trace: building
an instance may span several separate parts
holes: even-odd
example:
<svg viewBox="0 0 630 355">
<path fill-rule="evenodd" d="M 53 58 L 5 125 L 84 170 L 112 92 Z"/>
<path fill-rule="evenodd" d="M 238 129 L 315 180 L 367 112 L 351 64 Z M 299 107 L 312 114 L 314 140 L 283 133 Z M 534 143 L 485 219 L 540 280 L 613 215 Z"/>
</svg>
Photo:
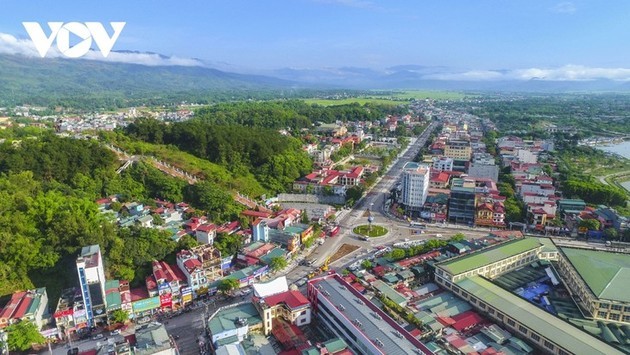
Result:
<svg viewBox="0 0 630 355">
<path fill-rule="evenodd" d="M 135 334 L 136 343 L 134 346 L 133 354 L 138 355 L 179 355 L 175 341 L 171 338 L 162 324 L 158 323 L 151 323 L 136 329 Z"/>
<path fill-rule="evenodd" d="M 455 160 L 469 161 L 471 158 L 472 150 L 470 142 L 461 140 L 449 140 L 446 144 L 444 150 L 444 156 L 451 158 Z"/>
<path fill-rule="evenodd" d="M 448 221 L 458 223 L 464 223 L 470 225 L 474 224 L 476 213 L 476 195 L 474 187 L 452 187 L 448 205 Z"/>
<path fill-rule="evenodd" d="M 77 270 L 79 278 L 81 293 L 86 310 L 88 325 L 92 327 L 99 323 L 106 323 L 106 300 L 104 268 L 100 249 L 99 245 L 90 245 L 92 246 L 83 247 L 79 256 L 76 261 Z"/>
<path fill-rule="evenodd" d="M 469 302 L 474 308 L 505 327 L 514 334 L 529 340 L 532 344 L 547 353 L 562 355 L 571 354 L 621 354 L 622 352 L 546 311 L 510 292 L 494 284 L 490 280 L 509 271 L 515 270 L 539 260 L 562 260 L 559 250 L 548 238 L 520 238 L 482 249 L 473 253 L 458 257 L 436 264 L 435 281 L 443 287 L 453 292 Z"/>
<path fill-rule="evenodd" d="M 423 207 L 427 197 L 430 180 L 430 169 L 428 166 L 413 162 L 409 162 L 403 167 L 402 182 L 402 198 L 401 202 L 405 207 L 408 214 L 419 213 Z"/>
<path fill-rule="evenodd" d="M 437 171 L 452 171 L 453 169 L 453 158 L 451 158 L 443 156 L 444 157 L 433 157 L 432 160 L 432 170 Z"/>
<path fill-rule="evenodd" d="M 425 354 L 434 354 L 425 345 L 414 337 L 378 307 L 356 290 L 338 274 L 332 274 L 310 280 L 307 285 L 308 298 L 312 305 L 315 316 L 337 336 L 343 339 L 354 353 L 361 354 L 386 354 L 390 355 Z"/>
<path fill-rule="evenodd" d="M 178 268 L 174 267 L 163 261 L 154 261 L 152 262 L 153 276 L 157 284 L 157 288 L 160 299 L 160 306 L 164 309 L 173 309 L 175 305 L 180 303 L 181 288 L 184 284 L 186 278 Z"/>
<path fill-rule="evenodd" d="M 281 318 L 285 321 L 298 326 L 308 325 L 311 321 L 311 307 L 310 303 L 299 290 L 288 290 L 286 291 L 277 293 L 264 297 L 258 297 L 254 296 L 252 301 L 257 309 L 263 320 L 263 331 L 266 336 L 272 332 L 275 319 Z"/>
<path fill-rule="evenodd" d="M 250 331 L 255 330 L 262 329 L 262 320 L 256 308 L 253 304 L 248 302 L 225 307 L 216 312 L 208 321 L 208 328 L 214 350 L 223 345 L 233 344 L 242 342 Z"/>
<path fill-rule="evenodd" d="M 630 277 L 630 255 L 605 251 L 561 247 L 557 270 L 566 286 L 581 309 L 595 319 L 618 322 L 630 323 L 630 296 L 628 292 L 628 277 Z"/>
<path fill-rule="evenodd" d="M 76 288 L 71 288 L 63 291 L 58 301 L 56 309 L 53 315 L 58 332 L 63 339 L 67 339 L 71 334 L 79 331 L 82 329 L 87 328 L 87 321 L 86 312 L 80 289 Z"/>
<path fill-rule="evenodd" d="M 191 287 L 192 291 L 196 294 L 199 289 L 203 287 L 207 287 L 209 282 L 203 267 L 202 263 L 197 256 L 191 250 L 182 250 L 176 254 L 176 259 L 177 265 L 184 275 L 185 275 L 188 286 Z"/>
<path fill-rule="evenodd" d="M 468 171 L 469 177 L 478 178 L 486 178 L 496 182 L 498 181 L 499 167 L 493 164 L 492 165 L 488 164 L 474 163 L 470 167 Z"/>
<path fill-rule="evenodd" d="M 481 312 L 487 317 L 500 324 L 517 336 L 527 340 L 545 353 L 561 355 L 576 354 L 595 354 L 608 355 L 625 353 L 570 324 L 512 293 L 494 284 L 482 276 L 470 276 L 462 279 L 452 284 L 451 290 L 470 303 L 477 311 Z"/>
<path fill-rule="evenodd" d="M 46 288 L 38 288 L 33 290 L 23 291 L 14 293 L 10 300 L 0 312 L 0 329 L 4 328 L 20 321 L 28 321 L 34 323 L 40 331 L 42 326 L 48 322 L 50 318 L 50 314 L 48 308 L 48 298 Z"/>
<path fill-rule="evenodd" d="M 216 234 L 217 226 L 213 224 L 203 224 L 199 225 L 195 231 L 195 236 L 198 243 L 203 244 L 213 244 L 214 238 L 215 240 Z"/>
</svg>

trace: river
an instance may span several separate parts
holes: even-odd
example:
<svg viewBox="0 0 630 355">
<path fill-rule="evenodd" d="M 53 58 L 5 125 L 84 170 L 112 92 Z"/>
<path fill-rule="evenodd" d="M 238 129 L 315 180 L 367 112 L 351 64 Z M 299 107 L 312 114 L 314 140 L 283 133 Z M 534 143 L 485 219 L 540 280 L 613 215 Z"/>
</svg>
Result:
<svg viewBox="0 0 630 355">
<path fill-rule="evenodd" d="M 630 159 L 630 141 L 625 141 L 620 143 L 612 145 L 602 146 L 596 146 L 596 148 L 609 152 L 615 153 L 620 155 L 628 159 Z"/>
</svg>

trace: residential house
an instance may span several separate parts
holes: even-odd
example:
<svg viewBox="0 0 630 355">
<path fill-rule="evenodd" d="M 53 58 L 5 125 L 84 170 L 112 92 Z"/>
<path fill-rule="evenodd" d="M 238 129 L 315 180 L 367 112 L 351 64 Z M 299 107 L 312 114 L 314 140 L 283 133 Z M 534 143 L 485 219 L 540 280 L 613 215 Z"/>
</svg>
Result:
<svg viewBox="0 0 630 355">
<path fill-rule="evenodd" d="M 22 291 L 14 293 L 8 303 L 0 312 L 0 329 L 4 328 L 19 321 L 29 321 L 35 324 L 39 331 L 44 324 L 48 323 L 50 316 L 48 305 L 48 296 L 45 287 L 26 291 Z"/>
</svg>

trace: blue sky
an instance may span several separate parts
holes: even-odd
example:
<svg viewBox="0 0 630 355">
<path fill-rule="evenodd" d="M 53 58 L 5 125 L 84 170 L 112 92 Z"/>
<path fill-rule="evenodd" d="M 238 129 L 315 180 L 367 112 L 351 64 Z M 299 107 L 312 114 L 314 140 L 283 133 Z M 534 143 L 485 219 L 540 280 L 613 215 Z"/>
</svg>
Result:
<svg viewBox="0 0 630 355">
<path fill-rule="evenodd" d="M 345 66 L 379 68 L 405 64 L 447 67 L 463 71 L 510 70 L 533 68 L 555 68 L 570 65 L 588 68 L 630 68 L 630 1 L 499 1 L 479 0 L 387 1 L 365 0 L 209 1 L 85 1 L 1 0 L 0 32 L 19 38 L 28 38 L 21 21 L 64 21 L 127 21 L 126 26 L 113 50 L 149 51 L 185 58 L 199 58 L 212 63 L 228 63 L 236 68 L 272 69 L 285 67 L 306 68 L 339 67 Z"/>
</svg>

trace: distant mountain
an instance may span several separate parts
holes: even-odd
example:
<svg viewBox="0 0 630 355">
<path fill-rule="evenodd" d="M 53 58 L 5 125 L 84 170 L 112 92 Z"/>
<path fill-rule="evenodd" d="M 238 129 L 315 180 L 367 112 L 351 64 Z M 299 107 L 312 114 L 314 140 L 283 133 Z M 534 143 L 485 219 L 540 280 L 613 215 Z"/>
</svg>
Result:
<svg viewBox="0 0 630 355">
<path fill-rule="evenodd" d="M 630 91 L 630 82 L 601 79 L 597 80 L 544 80 L 540 77 L 527 80 L 510 79 L 510 70 L 495 70 L 491 72 L 504 76 L 497 80 L 487 80 L 471 78 L 466 80 L 456 78 L 452 69 L 438 66 L 404 65 L 399 65 L 380 70 L 367 68 L 343 67 L 339 68 L 307 69 L 284 68 L 267 73 L 268 75 L 291 81 L 330 86 L 357 89 L 418 89 L 441 90 L 464 90 L 530 92 L 560 92 L 583 91 Z"/>
<path fill-rule="evenodd" d="M 9 104 L 28 103 L 45 105 L 71 98 L 108 98 L 117 99 L 162 97 L 179 95 L 185 98 L 185 94 L 198 96 L 212 92 L 252 92 L 258 90 L 283 90 L 299 87 L 295 82 L 261 75 L 237 74 L 200 66 L 155 66 L 91 60 L 27 57 L 15 55 L 0 55 L 0 104 Z"/>
</svg>

